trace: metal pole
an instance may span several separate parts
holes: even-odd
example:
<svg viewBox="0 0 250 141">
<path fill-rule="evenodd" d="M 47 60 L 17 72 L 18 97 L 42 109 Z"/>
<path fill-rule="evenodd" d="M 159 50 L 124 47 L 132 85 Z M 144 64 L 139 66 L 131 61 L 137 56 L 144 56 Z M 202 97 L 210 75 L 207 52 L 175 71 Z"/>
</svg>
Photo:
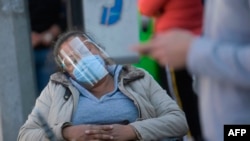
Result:
<svg viewBox="0 0 250 141">
<path fill-rule="evenodd" d="M 83 15 L 83 8 L 82 6 L 83 0 L 69 0 L 71 1 L 66 1 L 67 17 L 67 21 L 68 29 L 74 29 L 72 30 L 76 29 L 84 31 L 84 30 L 83 26 L 84 28 Z"/>
<path fill-rule="evenodd" d="M 27 118 L 27 116 L 30 112 L 34 104 L 36 92 L 36 87 L 34 79 L 33 60 L 31 53 L 32 49 L 30 39 L 30 30 L 27 6 L 27 0 L 0 0 L 0 30 L 1 28 L 0 37 L 0 73 L 1 71 L 0 78 L 0 141 L 13 141 L 17 139 L 18 132 L 21 126 Z"/>
</svg>

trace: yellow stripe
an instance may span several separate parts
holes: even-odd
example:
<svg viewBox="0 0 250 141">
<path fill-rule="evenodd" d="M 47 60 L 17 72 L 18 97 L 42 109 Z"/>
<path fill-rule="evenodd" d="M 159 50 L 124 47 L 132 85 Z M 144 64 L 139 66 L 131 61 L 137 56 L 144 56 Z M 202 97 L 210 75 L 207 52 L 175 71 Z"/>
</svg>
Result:
<svg viewBox="0 0 250 141">
<path fill-rule="evenodd" d="M 175 73 L 173 69 L 171 68 L 169 68 L 169 71 L 171 75 L 171 79 L 173 88 L 174 94 L 176 98 L 177 103 L 181 108 L 182 110 L 183 108 L 182 103 L 179 95 L 178 88 L 176 81 Z M 187 135 L 189 136 L 187 137 L 192 137 L 191 132 L 190 134 L 190 130 L 189 130 Z"/>
<path fill-rule="evenodd" d="M 176 98 L 176 100 L 179 106 L 183 109 L 181 100 L 179 94 L 177 86 L 175 74 L 173 69 L 169 69 L 171 75 L 171 79 L 173 88 L 174 94 Z"/>
</svg>

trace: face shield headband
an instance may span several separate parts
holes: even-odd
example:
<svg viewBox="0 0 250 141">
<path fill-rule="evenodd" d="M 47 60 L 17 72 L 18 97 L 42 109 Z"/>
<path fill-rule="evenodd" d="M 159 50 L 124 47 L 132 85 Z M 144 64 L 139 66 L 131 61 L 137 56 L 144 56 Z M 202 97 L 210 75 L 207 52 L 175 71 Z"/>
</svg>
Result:
<svg viewBox="0 0 250 141">
<path fill-rule="evenodd" d="M 92 87 L 102 79 L 108 74 L 108 71 L 106 70 L 104 61 L 100 54 L 103 51 L 98 47 L 92 41 L 88 39 L 83 41 L 78 37 L 74 37 L 73 39 L 69 41 L 66 47 L 62 48 L 59 52 L 58 58 L 59 58 L 64 69 L 71 74 L 71 76 L 81 84 L 82 84 L 88 87 Z"/>
</svg>

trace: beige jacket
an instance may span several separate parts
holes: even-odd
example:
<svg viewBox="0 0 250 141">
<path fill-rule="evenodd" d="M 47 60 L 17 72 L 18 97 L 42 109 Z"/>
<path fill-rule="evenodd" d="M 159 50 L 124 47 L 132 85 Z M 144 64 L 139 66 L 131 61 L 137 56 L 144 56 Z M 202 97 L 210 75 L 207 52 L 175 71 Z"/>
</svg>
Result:
<svg viewBox="0 0 250 141">
<path fill-rule="evenodd" d="M 187 133 L 188 127 L 185 115 L 175 102 L 167 94 L 149 74 L 143 70 L 128 66 L 124 66 L 119 77 L 119 89 L 126 95 L 133 100 L 139 111 L 139 117 L 137 121 L 131 124 L 139 135 L 141 140 L 158 140 L 167 137 L 182 137 Z M 56 73 L 51 76 L 50 81 L 37 100 L 35 106 L 24 125 L 20 129 L 18 137 L 18 141 L 47 141 L 47 139 L 38 116 L 38 112 L 46 120 L 54 133 L 58 141 L 64 140 L 61 133 L 61 127 L 66 122 L 70 122 L 73 114 L 78 104 L 79 94 L 78 90 L 74 87 L 63 73 Z M 70 88 L 71 94 L 68 99 L 65 94 L 66 88 Z"/>
</svg>

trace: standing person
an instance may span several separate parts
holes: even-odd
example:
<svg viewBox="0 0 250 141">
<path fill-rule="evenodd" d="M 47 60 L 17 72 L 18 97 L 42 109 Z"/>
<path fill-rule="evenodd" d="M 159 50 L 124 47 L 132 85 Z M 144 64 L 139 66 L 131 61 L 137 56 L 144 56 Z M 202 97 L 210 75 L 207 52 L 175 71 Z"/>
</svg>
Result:
<svg viewBox="0 0 250 141">
<path fill-rule="evenodd" d="M 105 52 L 83 32 L 79 31 L 71 31 L 61 35 L 55 44 L 54 50 L 55 60 L 62 71 L 52 75 L 48 84 L 37 99 L 35 106 L 25 123 L 21 128 L 18 137 L 18 141 L 48 140 L 49 136 L 58 141 L 64 140 L 71 141 L 108 140 L 128 141 L 129 140 L 154 140 L 175 141 L 186 135 L 188 130 L 188 126 L 184 112 L 180 109 L 176 102 L 169 97 L 166 92 L 145 70 L 136 68 L 131 65 L 121 65 L 115 64 Z M 47 122 L 49 127 L 45 126 Z"/>
<path fill-rule="evenodd" d="M 192 32 L 197 35 L 201 35 L 202 25 L 203 5 L 201 0 L 189 0 L 185 1 L 181 0 L 139 0 L 138 3 L 139 10 L 141 14 L 151 17 L 155 20 L 155 24 L 154 31 L 156 36 L 161 33 L 169 30 L 173 28 L 181 28 L 186 29 Z M 198 105 L 197 95 L 193 89 L 193 79 L 191 75 L 187 72 L 186 68 L 176 70 L 168 66 L 164 66 L 160 68 L 161 74 L 167 74 L 160 78 L 164 79 L 160 82 L 163 82 L 164 88 L 166 88 L 168 92 L 178 103 L 182 108 L 186 114 L 188 123 L 190 128 L 191 137 L 196 141 L 202 141 L 202 136 L 199 118 Z"/>
<path fill-rule="evenodd" d="M 52 59 L 52 41 L 65 29 L 66 21 L 63 11 L 63 3 L 59 0 L 30 0 L 28 1 L 29 7 L 30 20 L 31 30 L 31 35 L 32 45 L 34 52 L 34 57 L 36 77 L 37 83 L 38 93 L 40 93 L 47 83 L 49 79 L 49 76 L 56 71 L 55 64 L 54 66 Z"/>
<path fill-rule="evenodd" d="M 223 126 L 229 124 L 250 124 L 250 112 L 249 110 L 250 104 L 249 100 L 250 98 L 250 31 L 249 24 L 250 26 L 250 1 L 248 0 L 237 1 L 231 0 L 208 0 L 204 2 L 206 7 L 205 15 L 204 36 L 198 37 L 190 32 L 183 29 L 175 29 L 164 33 L 158 36 L 146 45 L 141 45 L 133 48 L 139 52 L 151 51 L 151 55 L 163 65 L 168 64 L 168 65 L 177 69 L 180 68 L 187 67 L 190 73 L 195 74 L 198 80 L 198 84 L 199 98 L 202 129 L 206 141 L 222 141 L 224 136 L 223 131 Z"/>
</svg>

